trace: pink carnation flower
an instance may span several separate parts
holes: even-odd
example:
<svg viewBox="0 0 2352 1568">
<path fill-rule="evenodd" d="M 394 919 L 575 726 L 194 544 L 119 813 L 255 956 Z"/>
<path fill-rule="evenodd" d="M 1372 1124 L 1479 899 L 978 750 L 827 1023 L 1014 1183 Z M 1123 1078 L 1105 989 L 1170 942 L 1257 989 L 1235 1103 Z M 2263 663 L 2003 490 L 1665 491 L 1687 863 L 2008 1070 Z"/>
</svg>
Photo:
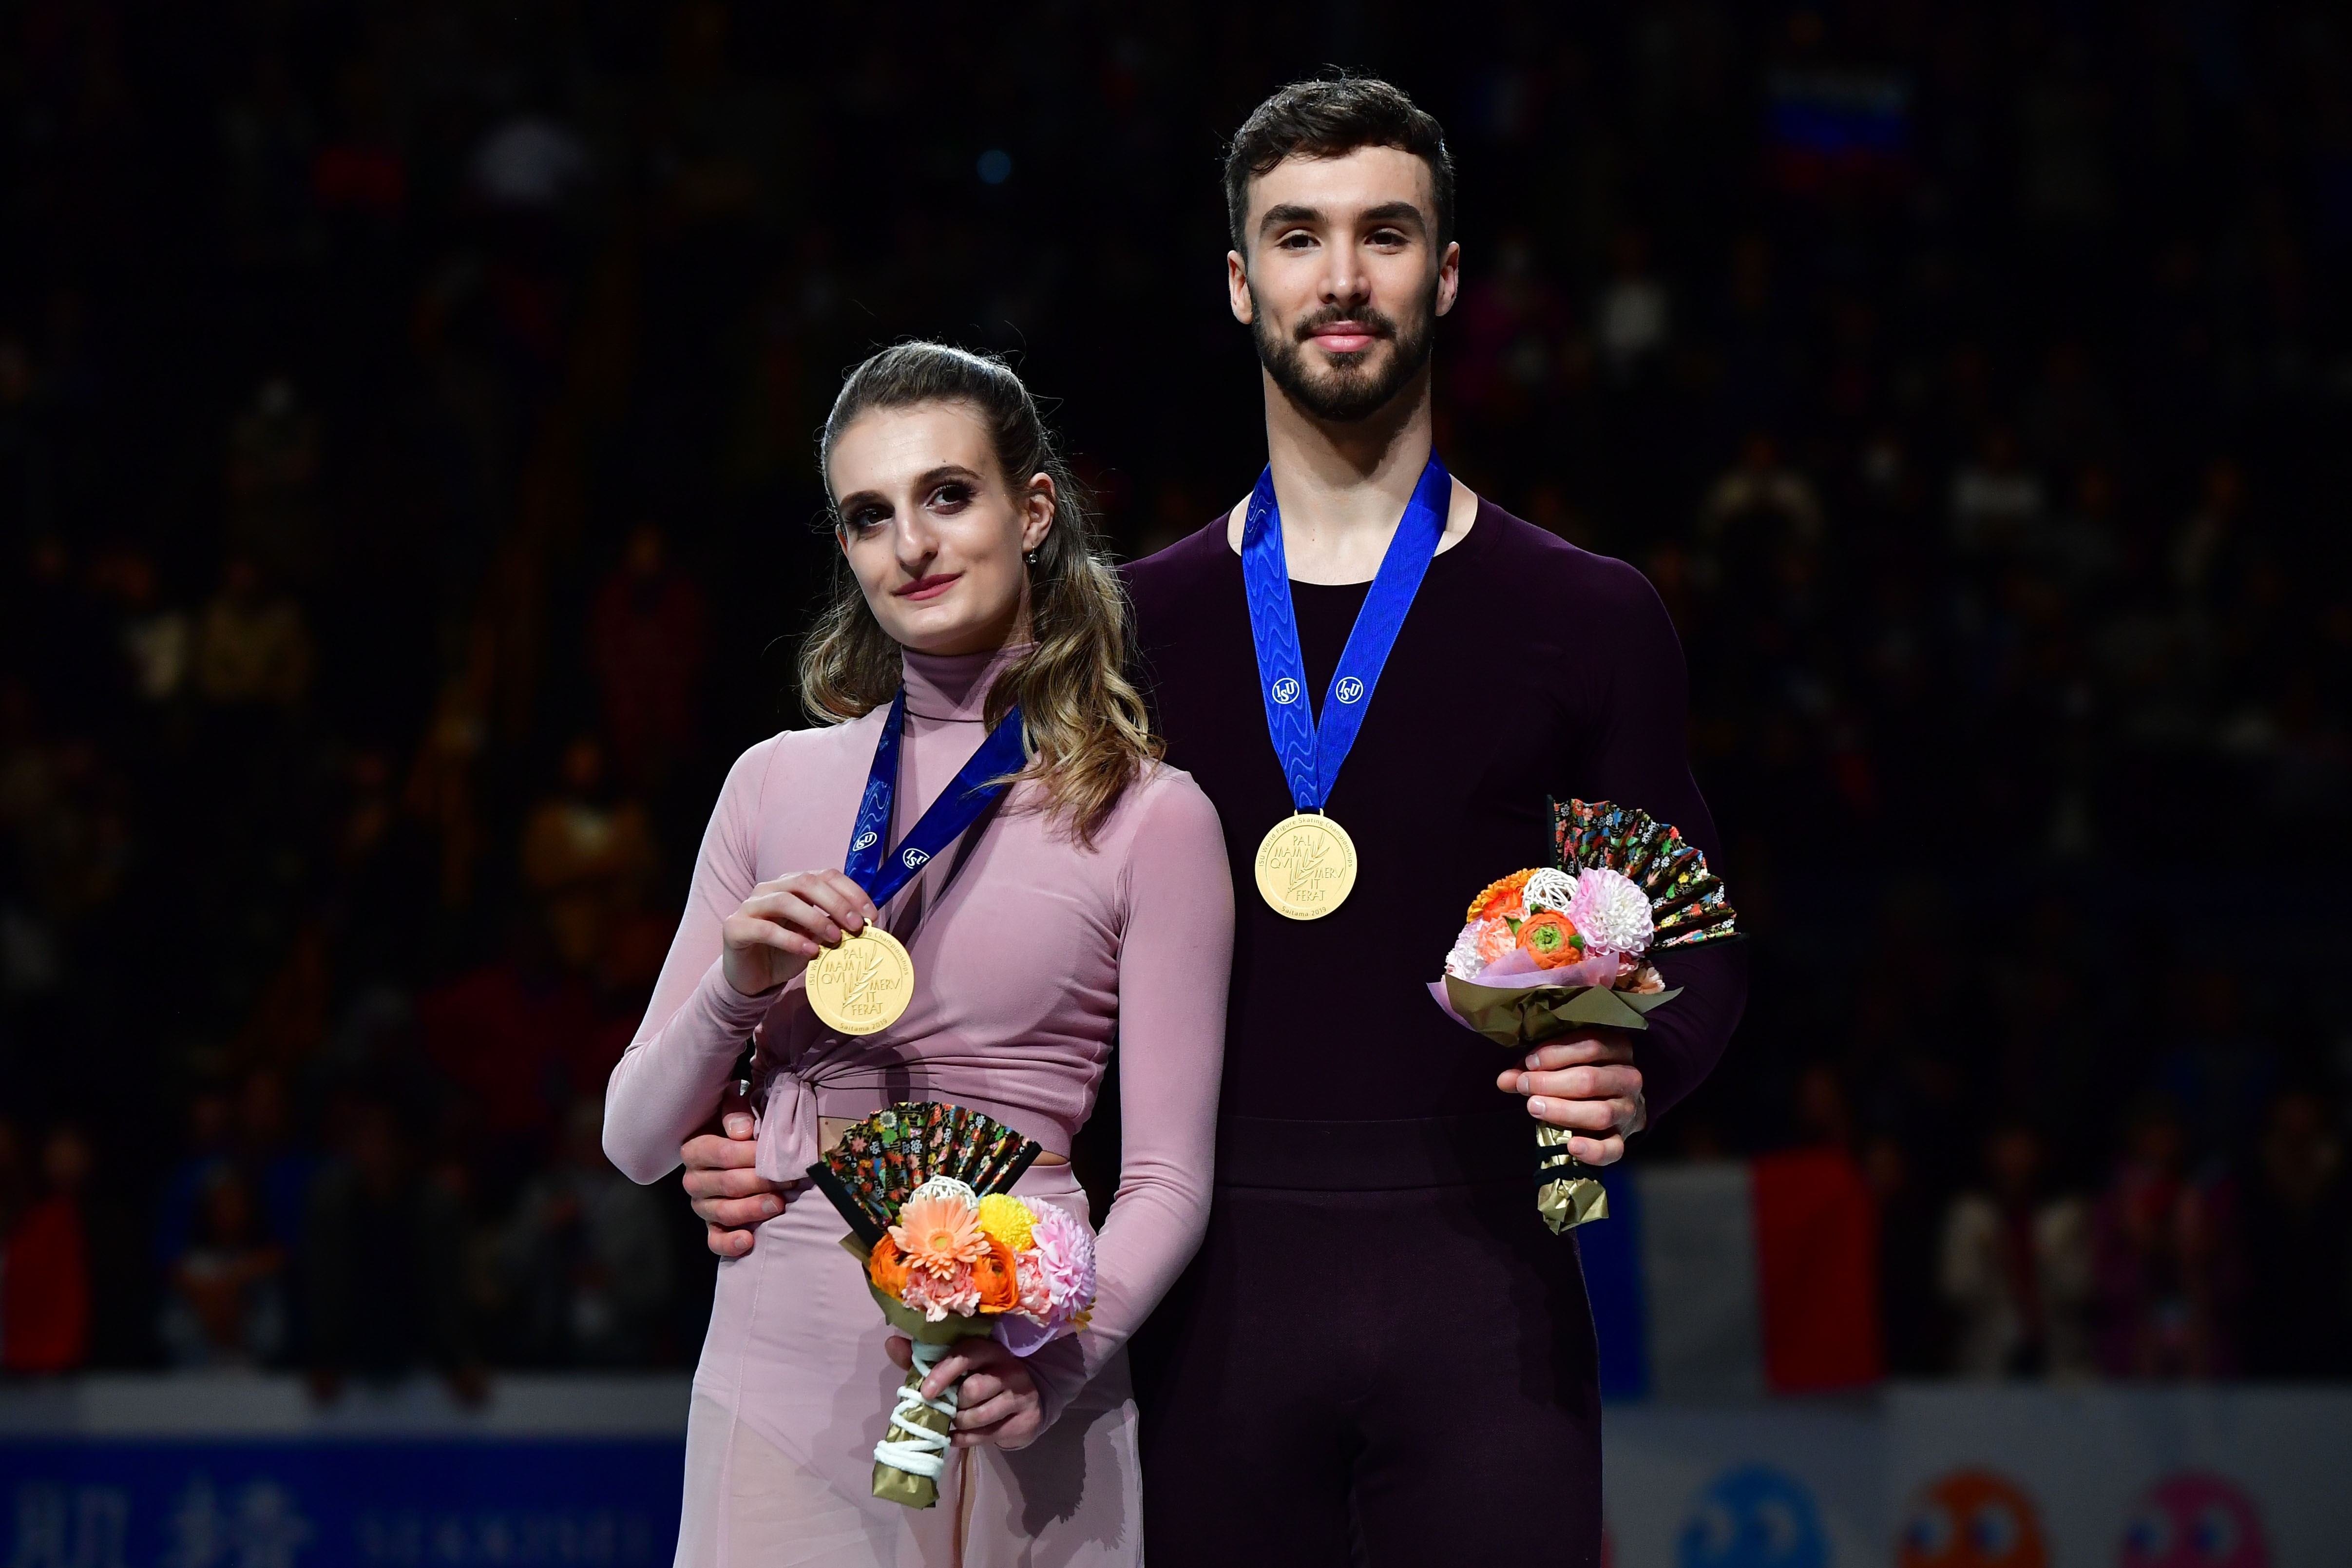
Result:
<svg viewBox="0 0 2352 1568">
<path fill-rule="evenodd" d="M 1517 949 L 1517 938 L 1506 920 L 1496 916 L 1480 922 L 1475 937 L 1475 951 L 1483 964 L 1491 964 L 1506 954 Z"/>
<path fill-rule="evenodd" d="M 921 1269 L 909 1269 L 901 1297 L 906 1306 L 922 1311 L 929 1321 L 938 1322 L 950 1315 L 971 1316 L 978 1313 L 980 1303 L 979 1292 L 969 1264 L 959 1265 L 951 1276 L 941 1279 Z"/>
<path fill-rule="evenodd" d="M 1039 1205 L 1032 1247 L 1024 1256 L 1024 1260 L 1034 1259 L 1034 1268 L 1049 1298 L 1050 1312 L 1042 1315 L 1050 1325 L 1066 1322 L 1092 1306 L 1097 1289 L 1094 1237 L 1087 1226 L 1055 1205 Z"/>
<path fill-rule="evenodd" d="M 1097 1292 L 1094 1237 L 1090 1228 L 1057 1205 L 1042 1203 L 1034 1205 L 1033 1246 L 1016 1254 L 1016 1283 L 1019 1292 L 1019 1310 L 1001 1315 L 994 1327 L 994 1336 L 1016 1355 L 1028 1356 L 1051 1341 L 1091 1308 Z"/>
</svg>

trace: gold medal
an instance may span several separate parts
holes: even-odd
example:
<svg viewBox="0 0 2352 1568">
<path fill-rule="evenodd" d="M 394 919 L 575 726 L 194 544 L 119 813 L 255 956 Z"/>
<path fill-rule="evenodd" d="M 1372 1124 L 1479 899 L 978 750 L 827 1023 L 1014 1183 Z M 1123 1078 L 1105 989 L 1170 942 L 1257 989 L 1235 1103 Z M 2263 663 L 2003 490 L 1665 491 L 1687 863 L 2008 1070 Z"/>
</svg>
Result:
<svg viewBox="0 0 2352 1568">
<path fill-rule="evenodd" d="M 868 922 L 859 932 L 845 935 L 840 943 L 820 952 L 805 970 L 806 992 L 812 1009 L 826 1026 L 843 1034 L 864 1037 L 883 1029 L 897 1022 L 910 1004 L 915 978 L 914 967 L 906 948 L 889 933 Z"/>
<path fill-rule="evenodd" d="M 1357 875 L 1357 856 L 1351 838 L 1337 823 L 1320 813 L 1298 813 L 1276 825 L 1263 838 L 1255 859 L 1255 877 L 1261 895 L 1274 910 L 1288 918 L 1304 921 L 1320 918 L 1339 907 L 1351 892 Z"/>
</svg>

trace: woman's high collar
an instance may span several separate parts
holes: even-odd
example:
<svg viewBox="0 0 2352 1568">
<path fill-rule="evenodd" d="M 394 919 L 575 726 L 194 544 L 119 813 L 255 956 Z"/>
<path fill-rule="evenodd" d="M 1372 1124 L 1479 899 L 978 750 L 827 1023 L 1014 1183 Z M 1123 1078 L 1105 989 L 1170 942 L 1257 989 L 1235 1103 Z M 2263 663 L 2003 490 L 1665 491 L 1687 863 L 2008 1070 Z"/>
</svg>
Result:
<svg viewBox="0 0 2352 1568">
<path fill-rule="evenodd" d="M 945 656 L 902 649 L 902 673 L 908 713 L 921 719 L 982 722 L 987 695 L 997 676 L 1012 663 L 1034 650 L 1034 643 L 1023 642 L 973 654 Z"/>
</svg>

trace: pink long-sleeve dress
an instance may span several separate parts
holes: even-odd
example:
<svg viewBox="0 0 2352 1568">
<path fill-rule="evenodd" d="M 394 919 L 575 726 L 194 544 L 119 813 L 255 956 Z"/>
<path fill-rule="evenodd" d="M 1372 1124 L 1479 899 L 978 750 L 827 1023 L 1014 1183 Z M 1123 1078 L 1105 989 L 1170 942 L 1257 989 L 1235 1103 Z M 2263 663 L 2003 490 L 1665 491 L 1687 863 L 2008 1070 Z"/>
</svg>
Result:
<svg viewBox="0 0 2352 1568">
<path fill-rule="evenodd" d="M 1018 1452 L 981 1446 L 951 1457 L 937 1508 L 920 1511 L 870 1497 L 872 1458 L 900 1373 L 885 1355 L 886 1331 L 829 1203 L 805 1184 L 759 1231 L 749 1255 L 722 1262 L 690 1414 L 679 1565 L 1126 1564 L 1141 1562 L 1140 1481 L 1124 1343 L 1180 1273 L 1200 1241 L 1207 1215 L 1233 924 L 1232 890 L 1217 815 L 1188 774 L 1154 765 L 1129 787 L 1090 847 L 1042 808 L 1034 785 L 1019 784 L 882 910 L 918 967 L 916 996 L 896 1025 L 861 1039 L 836 1036 L 813 1016 L 799 980 L 757 997 L 737 994 L 722 973 L 720 926 L 761 880 L 841 865 L 885 712 L 827 729 L 783 732 L 750 749 L 732 768 L 704 837 L 686 912 L 643 1026 L 610 1079 L 604 1143 L 616 1165 L 646 1183 L 677 1166 L 680 1142 L 706 1125 L 747 1037 L 757 1040 L 758 1168 L 772 1180 L 797 1179 L 818 1153 L 819 1117 L 859 1117 L 897 1100 L 948 1100 L 1004 1121 L 1063 1156 L 1087 1117 L 1117 1035 L 1123 1127 L 1122 1182 L 1098 1239 L 1098 1302 L 1087 1329 L 1031 1358 L 1050 1426 Z M 1019 647 L 987 656 L 904 656 L 908 718 L 890 836 L 896 843 L 980 746 L 986 689 Z M 1087 1217 L 1087 1202 L 1067 1164 L 1037 1164 L 1014 1190 Z"/>
</svg>

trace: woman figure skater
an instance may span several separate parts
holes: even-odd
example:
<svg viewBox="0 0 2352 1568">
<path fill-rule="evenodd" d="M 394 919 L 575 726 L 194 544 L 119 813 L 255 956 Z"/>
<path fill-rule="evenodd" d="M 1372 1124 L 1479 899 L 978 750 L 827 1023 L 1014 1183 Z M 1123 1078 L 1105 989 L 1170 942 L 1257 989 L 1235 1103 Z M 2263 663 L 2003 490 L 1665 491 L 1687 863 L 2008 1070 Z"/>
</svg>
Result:
<svg viewBox="0 0 2352 1568">
<path fill-rule="evenodd" d="M 775 1194 L 751 1249 L 724 1262 L 691 1399 L 679 1565 L 1130 1563 L 1142 1561 L 1135 1415 L 1122 1347 L 1194 1252 L 1207 1215 L 1234 913 L 1227 860 L 1215 811 L 1188 775 L 1160 765 L 1141 700 L 1122 675 L 1129 626 L 1118 582 L 1095 547 L 1083 501 L 1022 382 L 997 361 L 919 342 L 880 352 L 851 373 L 824 426 L 821 456 L 846 571 L 801 655 L 802 700 L 821 727 L 781 733 L 749 749 L 731 769 L 704 837 L 687 909 L 642 1026 L 610 1079 L 604 1145 L 622 1171 L 650 1183 L 678 1165 L 680 1142 L 708 1123 L 749 1037 L 761 1176 L 796 1180 L 849 1122 L 899 1100 L 943 1100 L 993 1116 L 1046 1148 L 1014 1191 L 1087 1217 L 1066 1153 L 1091 1110 L 1117 1034 L 1123 1128 L 1121 1183 L 1098 1239 L 1098 1300 L 1087 1327 L 1023 1361 L 990 1339 L 964 1340 L 930 1374 L 927 1394 L 964 1378 L 939 1507 L 920 1511 L 870 1496 L 873 1452 L 909 1347 L 886 1329 L 831 1205 L 804 1184 Z M 1017 703 L 1022 764 L 1012 785 L 879 909 L 844 870 L 864 795 L 894 787 L 886 847 L 894 849 Z M 819 1022 L 804 995 L 802 971 L 814 954 L 872 921 L 904 942 L 918 976 L 907 1012 L 879 1033 L 847 1037 Z M 894 779 L 875 760 L 892 725 L 902 725 Z"/>
</svg>

